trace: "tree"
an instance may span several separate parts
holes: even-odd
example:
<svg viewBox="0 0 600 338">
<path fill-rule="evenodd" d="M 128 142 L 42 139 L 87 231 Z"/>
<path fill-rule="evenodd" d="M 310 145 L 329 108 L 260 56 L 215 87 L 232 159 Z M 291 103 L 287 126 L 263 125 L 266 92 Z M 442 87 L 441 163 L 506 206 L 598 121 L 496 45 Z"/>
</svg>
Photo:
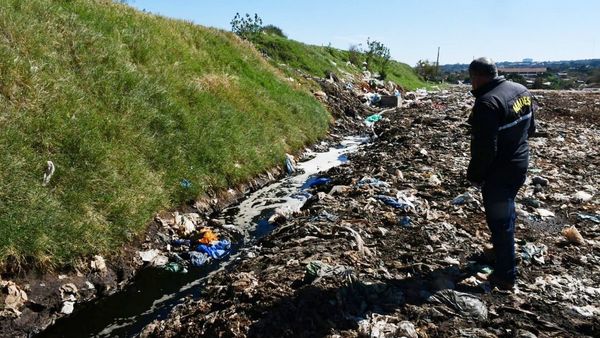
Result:
<svg viewBox="0 0 600 338">
<path fill-rule="evenodd" d="M 250 14 L 246 13 L 244 18 L 238 12 L 234 17 L 231 22 L 232 32 L 244 39 L 248 40 L 252 40 L 256 39 L 261 32 L 262 28 L 262 19 L 255 13 L 253 18 Z"/>
<path fill-rule="evenodd" d="M 436 66 L 428 61 L 430 60 L 424 59 L 426 60 L 419 60 L 417 63 L 416 67 L 415 67 L 417 72 L 421 77 L 427 81 L 433 80 L 435 78 L 436 72 Z"/>
<path fill-rule="evenodd" d="M 376 68 L 373 66 L 379 66 L 379 71 L 381 76 L 385 79 L 387 67 L 391 57 L 389 48 L 382 43 L 378 41 L 369 39 L 368 37 L 367 42 L 366 60 L 368 69 L 373 70 Z"/>
</svg>

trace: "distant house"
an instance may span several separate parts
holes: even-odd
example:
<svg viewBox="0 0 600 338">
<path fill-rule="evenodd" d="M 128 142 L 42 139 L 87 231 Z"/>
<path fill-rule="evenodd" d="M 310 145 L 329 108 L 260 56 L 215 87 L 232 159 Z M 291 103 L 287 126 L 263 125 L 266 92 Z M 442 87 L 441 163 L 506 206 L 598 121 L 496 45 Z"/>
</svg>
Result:
<svg viewBox="0 0 600 338">
<path fill-rule="evenodd" d="M 546 72 L 548 68 L 544 67 L 515 67 L 511 68 L 507 67 L 508 68 L 499 68 L 498 70 L 499 74 L 517 74 L 522 76 L 526 78 L 534 78 L 541 74 Z"/>
</svg>

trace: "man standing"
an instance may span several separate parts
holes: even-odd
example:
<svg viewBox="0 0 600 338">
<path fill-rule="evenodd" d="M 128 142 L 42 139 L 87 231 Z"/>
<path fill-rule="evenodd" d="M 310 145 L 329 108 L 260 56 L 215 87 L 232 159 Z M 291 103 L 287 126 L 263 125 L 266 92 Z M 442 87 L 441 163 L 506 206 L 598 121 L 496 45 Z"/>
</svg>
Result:
<svg viewBox="0 0 600 338">
<path fill-rule="evenodd" d="M 487 223 L 490 230 L 495 254 L 495 262 L 494 271 L 489 279 L 492 284 L 501 289 L 513 289 L 516 279 L 516 269 L 514 240 L 516 215 L 514 201 L 518 191 L 525 181 L 529 158 L 528 138 L 535 130 L 532 96 L 524 86 L 498 77 L 496 65 L 491 59 L 483 57 L 473 60 L 469 67 L 469 72 L 472 85 L 472 93 L 476 99 L 469 121 L 472 128 L 471 149 L 471 158 L 467 172 L 467 179 L 473 184 L 481 187 Z"/>
</svg>

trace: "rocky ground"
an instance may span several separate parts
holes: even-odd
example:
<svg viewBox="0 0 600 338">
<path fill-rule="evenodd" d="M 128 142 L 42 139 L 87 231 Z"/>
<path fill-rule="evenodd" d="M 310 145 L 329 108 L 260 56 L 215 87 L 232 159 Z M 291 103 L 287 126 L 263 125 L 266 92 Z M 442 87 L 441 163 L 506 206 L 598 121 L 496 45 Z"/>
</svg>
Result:
<svg viewBox="0 0 600 338">
<path fill-rule="evenodd" d="M 510 293 L 492 289 L 485 279 L 491 268 L 471 260 L 489 241 L 479 191 L 466 183 L 465 174 L 469 151 L 468 127 L 465 123 L 473 101 L 464 86 L 449 91 L 408 93 L 401 108 L 385 111 L 374 125 L 375 141 L 350 156 L 350 162 L 322 174 L 332 181 L 310 189 L 313 196 L 300 212 L 247 251 L 239 262 L 210 278 L 200 299 L 189 299 L 173 311 L 167 320 L 152 322 L 141 336 L 298 337 L 328 336 L 333 337 L 576 337 L 600 335 L 600 214 L 599 197 L 600 93 L 537 91 L 539 132 L 531 142 L 532 158 L 528 180 L 517 197 L 519 274 L 518 291 Z M 346 101 L 334 98 L 350 88 L 340 89 L 341 84 L 336 84 L 321 97 L 341 105 Z M 364 118 L 367 111 L 353 109 L 340 108 L 350 119 Z"/>
</svg>

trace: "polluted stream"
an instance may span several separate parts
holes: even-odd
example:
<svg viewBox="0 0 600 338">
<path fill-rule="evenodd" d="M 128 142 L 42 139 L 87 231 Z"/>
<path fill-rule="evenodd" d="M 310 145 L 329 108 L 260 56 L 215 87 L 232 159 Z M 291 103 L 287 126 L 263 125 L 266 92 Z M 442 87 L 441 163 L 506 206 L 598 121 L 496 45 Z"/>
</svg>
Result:
<svg viewBox="0 0 600 338">
<path fill-rule="evenodd" d="M 124 290 L 88 303 L 77 305 L 75 311 L 69 316 L 59 319 L 44 331 L 36 337 L 128 337 L 137 335 L 145 326 L 154 320 L 166 318 L 172 309 L 187 297 L 197 298 L 201 295 L 203 282 L 216 272 L 241 259 L 240 254 L 245 248 L 253 246 L 257 240 L 271 232 L 276 226 L 268 221 L 277 211 L 292 212 L 299 209 L 305 203 L 309 196 L 305 189 L 317 183 L 322 178 L 319 173 L 348 162 L 347 154 L 357 150 L 369 140 L 364 137 L 347 137 L 326 152 L 310 152 L 306 154 L 313 158 L 297 164 L 297 174 L 281 179 L 250 194 L 238 204 L 225 209 L 216 217 L 228 225 L 232 225 L 243 234 L 243 240 L 232 244 L 229 256 L 221 260 L 214 260 L 200 267 L 190 267 L 188 273 L 184 274 L 170 272 L 160 268 L 148 268 L 141 270 Z"/>
</svg>

